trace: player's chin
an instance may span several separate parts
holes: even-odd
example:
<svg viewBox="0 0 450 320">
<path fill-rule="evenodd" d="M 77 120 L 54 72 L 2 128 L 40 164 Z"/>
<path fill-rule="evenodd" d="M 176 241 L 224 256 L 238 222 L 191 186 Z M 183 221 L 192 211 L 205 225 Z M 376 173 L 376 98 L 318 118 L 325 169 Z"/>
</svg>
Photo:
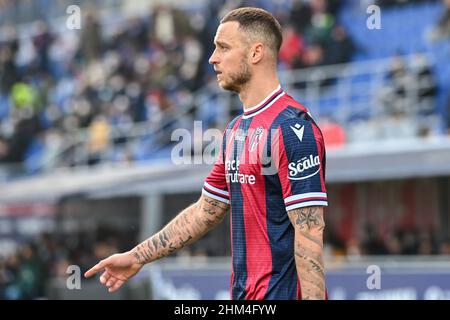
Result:
<svg viewBox="0 0 450 320">
<path fill-rule="evenodd" d="M 227 83 L 223 81 L 218 83 L 221 88 L 227 91 L 235 92 L 239 92 L 238 88 L 234 85 L 231 83 Z"/>
<path fill-rule="evenodd" d="M 224 88 L 225 85 L 226 87 L 226 83 L 223 79 L 217 78 L 217 82 L 220 87 L 223 88 Z"/>
<path fill-rule="evenodd" d="M 220 88 L 224 90 L 228 90 L 228 85 L 224 82 L 220 80 L 218 80 L 218 84 Z"/>
</svg>

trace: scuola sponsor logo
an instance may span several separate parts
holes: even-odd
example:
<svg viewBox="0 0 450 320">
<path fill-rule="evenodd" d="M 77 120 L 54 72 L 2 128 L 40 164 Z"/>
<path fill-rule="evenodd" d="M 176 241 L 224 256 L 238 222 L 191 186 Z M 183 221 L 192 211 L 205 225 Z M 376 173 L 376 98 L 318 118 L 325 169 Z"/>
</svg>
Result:
<svg viewBox="0 0 450 320">
<path fill-rule="evenodd" d="M 311 177 L 319 173 L 320 169 L 320 159 L 318 155 L 316 156 L 311 155 L 308 157 L 304 157 L 297 161 L 298 162 L 293 162 L 289 163 L 288 168 L 289 169 L 288 178 L 292 180 L 303 180 Z"/>
</svg>

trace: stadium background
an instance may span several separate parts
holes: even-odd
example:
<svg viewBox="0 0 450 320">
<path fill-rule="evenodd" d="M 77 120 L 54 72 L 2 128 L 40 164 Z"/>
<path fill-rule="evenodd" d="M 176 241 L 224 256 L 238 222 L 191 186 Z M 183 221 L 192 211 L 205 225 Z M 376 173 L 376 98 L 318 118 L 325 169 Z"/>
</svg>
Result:
<svg viewBox="0 0 450 320">
<path fill-rule="evenodd" d="M 326 214 L 325 252 L 330 299 L 450 299 L 450 1 L 427 0 L 331 1 L 320 0 L 188 1 L 132 1 L 0 0 L 0 299 L 229 299 L 230 246 L 228 221 L 189 248 L 143 269 L 127 286 L 111 296 L 95 279 L 81 280 L 81 291 L 66 288 L 68 266 L 79 265 L 82 272 L 99 260 L 115 252 L 127 250 L 157 230 L 199 196 L 202 182 L 211 167 L 207 164 L 173 165 L 171 133 L 179 127 L 194 132 L 194 121 L 201 121 L 202 128 L 221 128 L 242 109 L 236 96 L 219 90 L 207 60 L 213 49 L 213 39 L 220 15 L 235 7 L 249 5 L 266 8 L 276 15 L 284 27 L 284 41 L 280 55 L 279 69 L 283 88 L 310 109 L 324 131 L 327 148 L 327 181 L 330 205 Z M 81 29 L 70 30 L 66 24 L 73 11 L 65 12 L 70 4 L 81 7 Z M 381 8 L 381 29 L 368 29 L 367 20 L 374 13 L 366 9 L 374 3 Z M 194 134 L 192 157 L 200 156 L 207 141 Z M 381 269 L 381 288 L 369 288 L 374 266 Z"/>
</svg>

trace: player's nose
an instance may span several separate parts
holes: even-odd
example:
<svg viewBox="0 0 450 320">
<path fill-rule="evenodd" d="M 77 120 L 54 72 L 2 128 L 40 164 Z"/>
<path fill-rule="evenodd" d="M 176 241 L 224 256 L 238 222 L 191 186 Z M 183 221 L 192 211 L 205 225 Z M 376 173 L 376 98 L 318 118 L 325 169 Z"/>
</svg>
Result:
<svg viewBox="0 0 450 320">
<path fill-rule="evenodd" d="M 208 62 L 213 65 L 219 63 L 219 61 L 218 57 L 216 53 L 216 50 L 214 50 L 214 51 L 211 55 Z"/>
</svg>

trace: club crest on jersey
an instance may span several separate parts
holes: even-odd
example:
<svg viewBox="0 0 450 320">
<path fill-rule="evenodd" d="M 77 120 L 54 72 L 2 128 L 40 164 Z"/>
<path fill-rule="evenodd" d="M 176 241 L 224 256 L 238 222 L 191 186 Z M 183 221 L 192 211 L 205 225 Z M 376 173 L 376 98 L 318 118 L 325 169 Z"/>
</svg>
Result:
<svg viewBox="0 0 450 320">
<path fill-rule="evenodd" d="M 261 126 L 259 127 L 257 127 L 253 133 L 249 142 L 248 147 L 249 152 L 253 152 L 256 149 L 257 145 L 258 145 L 263 133 L 263 127 Z"/>
<path fill-rule="evenodd" d="M 288 176 L 289 180 L 304 180 L 316 175 L 320 170 L 320 159 L 318 155 L 317 156 L 309 155 L 309 157 L 304 157 L 297 161 L 298 162 L 293 162 L 289 163 L 288 168 L 289 169 Z"/>
</svg>

